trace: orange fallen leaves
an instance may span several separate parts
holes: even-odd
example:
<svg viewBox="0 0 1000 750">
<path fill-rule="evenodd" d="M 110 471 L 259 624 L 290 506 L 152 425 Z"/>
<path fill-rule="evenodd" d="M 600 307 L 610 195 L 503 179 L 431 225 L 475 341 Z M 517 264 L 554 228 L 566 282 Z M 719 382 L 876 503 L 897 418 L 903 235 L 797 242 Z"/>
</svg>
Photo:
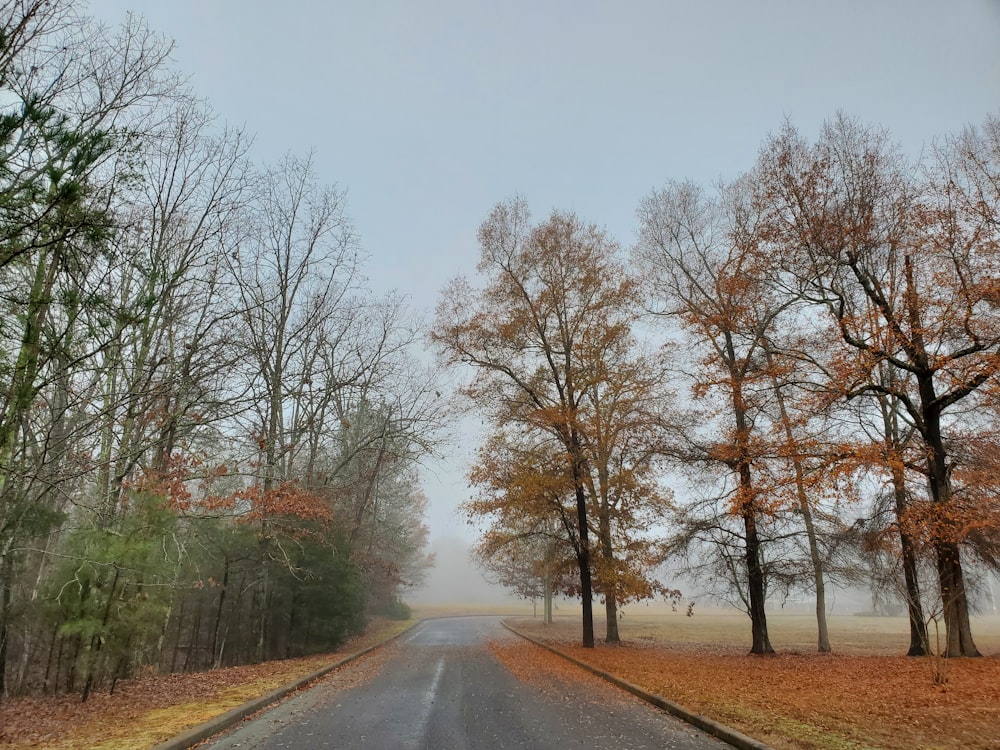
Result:
<svg viewBox="0 0 1000 750">
<path fill-rule="evenodd" d="M 147 714 L 173 706 L 187 706 L 185 713 L 190 717 L 194 705 L 202 703 L 216 707 L 212 714 L 220 714 L 256 695 L 260 695 L 330 663 L 330 654 L 285 661 L 220 669 L 200 673 L 153 676 L 121 682 L 113 695 L 103 692 L 92 694 L 86 703 L 81 703 L 80 694 L 10 699 L 0 703 L 0 748 L 88 747 L 93 743 L 117 740 L 125 747 L 130 746 L 127 737 L 140 729 L 136 726 Z M 211 717 L 205 716 L 179 728 L 177 732 Z M 241 696 L 241 688 L 249 687 L 249 696 Z"/>
<path fill-rule="evenodd" d="M 515 626 L 549 642 L 566 653 L 783 750 L 822 750 L 944 748 L 1000 749 L 1000 656 L 948 661 L 948 684 L 942 688 L 932 684 L 929 660 L 870 653 L 863 644 L 846 654 L 783 653 L 766 657 L 750 657 L 740 646 L 677 641 L 668 645 L 663 639 L 644 635 L 621 646 L 584 649 L 576 645 L 578 622 L 543 626 L 536 620 L 516 619 Z M 95 694 L 83 705 L 77 695 L 0 701 L 0 748 L 144 747 L 150 744 L 135 741 L 149 716 L 164 717 L 163 709 L 179 708 L 191 726 L 193 706 L 207 704 L 217 706 L 230 697 L 238 705 L 240 690 L 260 694 L 330 663 L 331 655 L 187 674 L 150 677 L 121 683 L 115 695 Z M 493 653 L 519 678 L 557 692 L 561 679 L 585 684 L 598 679 L 527 641 L 492 645 Z M 346 646 L 343 652 L 353 652 L 387 636 L 384 627 Z"/>
<path fill-rule="evenodd" d="M 585 650 L 561 633 L 521 620 L 514 624 L 535 637 L 540 636 L 567 654 L 667 698 L 692 711 L 721 722 L 781 750 L 877 747 L 890 749 L 935 748 L 1000 748 L 1000 658 L 993 656 L 976 659 L 958 659 L 947 662 L 948 685 L 941 687 L 933 686 L 928 659 L 884 655 L 789 653 L 764 657 L 747 655 L 742 649 L 694 644 L 671 644 L 649 641 Z M 518 648 L 535 650 L 530 659 L 543 659 L 541 649 L 526 643 Z M 530 671 L 518 675 L 530 680 Z"/>
</svg>

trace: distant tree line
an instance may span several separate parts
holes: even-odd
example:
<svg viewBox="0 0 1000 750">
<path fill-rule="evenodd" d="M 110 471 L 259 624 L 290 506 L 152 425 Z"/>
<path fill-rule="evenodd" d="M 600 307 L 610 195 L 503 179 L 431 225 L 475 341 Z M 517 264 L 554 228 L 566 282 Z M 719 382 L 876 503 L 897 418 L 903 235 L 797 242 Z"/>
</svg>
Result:
<svg viewBox="0 0 1000 750">
<path fill-rule="evenodd" d="M 489 430 L 469 476 L 478 493 L 464 507 L 485 530 L 476 554 L 499 581 L 531 599 L 559 592 L 583 597 L 583 646 L 594 646 L 591 596 L 599 596 L 607 609 L 607 642 L 617 641 L 617 606 L 658 595 L 678 596 L 660 581 L 666 570 L 683 571 L 704 590 L 737 604 L 750 615 L 752 653 L 771 653 L 765 605 L 769 597 L 814 596 L 820 652 L 832 648 L 826 621 L 827 584 L 866 583 L 879 599 L 903 602 L 911 625 L 910 655 L 928 652 L 928 623 L 944 621 L 947 656 L 976 656 L 969 615 L 989 591 L 982 585 L 1000 561 L 998 414 L 1000 387 L 1000 118 L 935 141 L 917 161 L 906 157 L 884 131 L 838 114 L 811 143 L 790 124 L 766 140 L 751 170 L 709 191 L 691 182 L 670 182 L 641 201 L 638 242 L 626 253 L 598 227 L 560 210 L 535 224 L 522 198 L 498 204 L 480 227 L 480 284 L 456 278 L 441 298 L 433 334 L 442 362 L 473 369 L 465 404 L 482 416 Z"/>
<path fill-rule="evenodd" d="M 108 29 L 83 16 L 73 0 L 5 0 L 0 3 L 0 694 L 107 689 L 141 669 L 195 670 L 330 650 L 364 626 L 368 613 L 406 616 L 400 593 L 419 580 L 427 564 L 424 496 L 417 481 L 417 462 L 433 450 L 440 425 L 439 384 L 410 354 L 421 333 L 400 297 L 373 295 L 361 276 L 363 257 L 347 215 L 344 191 L 319 184 L 310 158 L 290 155 L 268 168 L 251 164 L 247 133 L 223 127 L 169 66 L 170 44 L 133 15 L 121 29 Z"/>
</svg>

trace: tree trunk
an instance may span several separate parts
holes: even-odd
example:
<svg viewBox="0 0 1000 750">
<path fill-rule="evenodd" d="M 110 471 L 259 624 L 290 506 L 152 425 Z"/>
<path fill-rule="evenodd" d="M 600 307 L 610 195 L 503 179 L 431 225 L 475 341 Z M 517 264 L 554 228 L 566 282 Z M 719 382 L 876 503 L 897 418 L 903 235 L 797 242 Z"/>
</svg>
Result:
<svg viewBox="0 0 1000 750">
<path fill-rule="evenodd" d="M 550 544 L 546 550 L 543 573 L 543 622 L 546 626 L 552 624 L 552 601 L 553 597 L 552 584 L 552 545 Z"/>
<path fill-rule="evenodd" d="M 577 554 L 581 586 L 582 612 L 582 647 L 587 648 L 593 648 L 595 644 L 593 619 L 592 584 L 587 516 L 586 498 L 580 477 L 576 476 L 576 499 L 579 542 Z M 574 463 L 573 471 L 575 475 L 579 475 L 579 467 Z"/>
<path fill-rule="evenodd" d="M 941 430 L 942 411 L 945 407 L 937 396 L 934 379 L 936 372 L 924 341 L 920 316 L 919 297 L 914 279 L 912 258 L 907 254 L 904 258 L 908 320 L 912 336 L 912 359 L 919 369 L 914 372 L 919 394 L 921 433 L 926 449 L 927 473 L 932 501 L 944 518 L 937 519 L 941 525 L 934 533 L 940 590 L 947 634 L 947 656 L 981 656 L 972 639 L 967 600 L 958 544 L 950 539 L 946 514 L 951 511 L 952 497 L 947 455 Z"/>
<path fill-rule="evenodd" d="M 296 624 L 296 613 L 299 597 L 294 591 L 291 596 L 291 600 L 288 613 L 287 628 L 285 635 L 284 654 L 284 658 L 288 659 L 294 655 L 294 631 Z"/>
<path fill-rule="evenodd" d="M 967 597 L 959 554 L 959 546 L 951 542 L 937 542 L 935 547 L 946 629 L 947 644 L 945 655 L 951 657 L 958 656 L 977 657 L 981 655 L 972 639 Z"/>
<path fill-rule="evenodd" d="M 266 550 L 265 552 L 263 564 L 257 639 L 255 663 L 260 663 L 266 660 L 266 647 L 268 636 L 270 585 L 269 567 Z"/>
<path fill-rule="evenodd" d="M 816 590 L 816 618 L 817 650 L 822 654 L 830 654 L 830 633 L 826 621 L 826 583 L 823 579 L 823 559 L 819 551 L 819 543 L 816 538 L 816 528 L 813 522 L 812 513 L 805 487 L 805 477 L 802 468 L 802 462 L 797 456 L 793 461 L 795 472 L 795 491 L 802 517 L 802 522 L 806 529 L 806 538 L 809 543 L 809 558 L 813 571 L 813 585 Z M 785 417 L 785 427 L 789 445 L 793 445 L 791 429 Z M 779 396 L 779 404 L 783 400 Z"/>
<path fill-rule="evenodd" d="M 731 333 L 727 332 L 725 336 L 727 360 L 730 368 L 733 413 L 736 430 L 736 443 L 737 461 L 731 465 L 736 471 L 739 487 L 739 500 L 738 511 L 744 523 L 745 539 L 745 560 L 747 568 L 749 609 L 752 631 L 752 654 L 767 654 L 774 653 L 768 637 L 765 609 L 766 589 L 765 577 L 761 561 L 760 542 L 757 530 L 757 518 L 751 469 L 750 432 L 742 390 L 743 374 L 736 366 L 737 359 Z"/>
<path fill-rule="evenodd" d="M 59 643 L 59 658 L 61 658 L 62 640 L 58 635 L 59 623 L 57 622 L 53 627 L 48 651 L 48 655 L 42 685 L 42 693 L 49 693 L 49 685 L 58 683 L 58 660 L 57 663 L 57 673 L 55 677 L 54 683 L 50 679 L 53 661 L 56 651 L 56 644 Z"/>
<path fill-rule="evenodd" d="M 216 667 L 224 665 L 224 655 L 230 632 L 234 615 L 238 615 L 242 601 L 243 595 L 245 588 L 246 575 L 245 572 L 241 575 L 239 584 L 236 588 L 236 595 L 230 607 L 229 612 L 226 618 L 226 622 L 218 648 L 216 659 Z M 237 649 L 239 649 L 239 638 L 237 641 Z"/>
<path fill-rule="evenodd" d="M 610 532 L 610 519 L 606 514 L 602 514 L 600 521 L 601 550 L 604 557 L 608 562 L 607 569 L 611 571 L 612 580 L 605 582 L 604 588 L 606 617 L 606 644 L 620 644 L 620 638 L 618 624 L 617 589 L 614 568 L 614 552 Z"/>
<path fill-rule="evenodd" d="M 6 696 L 6 668 L 8 649 L 8 639 L 10 627 L 9 622 L 13 569 L 13 559 L 12 554 L 8 552 L 0 563 L 0 699 Z"/>
<path fill-rule="evenodd" d="M 902 456 L 904 440 L 899 428 L 896 406 L 899 402 L 894 399 L 890 402 L 888 397 L 881 397 L 879 401 L 882 412 L 888 466 L 890 466 L 893 490 L 895 518 L 899 532 L 904 580 L 904 593 L 907 607 L 910 635 L 910 643 L 907 656 L 923 656 L 927 654 L 928 634 L 920 594 L 916 554 L 913 542 L 905 527 L 904 521 L 909 502 Z M 890 368 L 886 373 L 890 388 L 894 387 L 894 371 Z"/>
<path fill-rule="evenodd" d="M 36 380 L 42 361 L 41 332 L 48 317 L 49 302 L 56 276 L 57 262 L 47 263 L 50 253 L 39 253 L 25 315 L 25 325 L 10 381 L 2 400 L 4 407 L 0 414 L 0 527 L 11 526 L 5 530 L 5 539 L 0 542 L 0 618 L 0 698 L 6 693 L 6 679 L 11 602 L 14 570 L 12 553 L 13 539 L 19 530 L 15 519 L 5 517 L 8 500 L 20 488 L 11 486 L 8 468 L 12 466 L 15 448 L 22 425 L 33 404 L 38 391 Z"/>
<path fill-rule="evenodd" d="M 806 491 L 804 471 L 801 458 L 796 449 L 796 443 L 787 412 L 784 396 L 778 383 L 775 381 L 775 390 L 779 413 L 783 426 L 787 445 L 791 455 L 794 472 L 797 501 L 801 512 L 808 542 L 816 597 L 815 607 L 817 623 L 818 652 L 827 654 L 831 651 L 825 607 L 825 584 L 822 558 L 820 553 L 808 496 Z M 769 344 L 765 350 L 769 368 L 773 369 L 773 357 Z"/>
<path fill-rule="evenodd" d="M 942 538 L 940 532 L 934 532 L 938 540 L 934 543 L 947 639 L 946 656 L 960 656 L 977 657 L 981 655 L 972 639 L 967 598 L 958 543 Z M 940 429 L 941 412 L 936 403 L 932 377 L 917 375 L 923 409 L 925 429 L 924 438 L 928 448 L 927 466 L 932 502 L 945 513 L 951 508 L 951 488 L 945 448 Z M 939 519 L 945 527 L 944 519 Z"/>
<path fill-rule="evenodd" d="M 87 673 L 81 698 L 81 702 L 86 702 L 88 698 L 95 681 L 95 673 L 101 665 L 100 657 L 104 640 L 104 636 L 94 636 L 91 641 L 90 650 L 94 656 L 89 660 Z M 120 578 L 121 570 L 116 566 L 114 576 L 102 617 L 101 632 L 105 634 L 110 617 L 110 613 L 117 594 L 117 586 Z"/>
<path fill-rule="evenodd" d="M 607 623 L 606 624 L 606 643 L 611 644 L 620 644 L 620 638 L 618 624 L 618 611 L 617 604 L 613 596 L 606 596 L 605 605 Z"/>
<path fill-rule="evenodd" d="M 818 653 L 830 653 L 832 649 L 830 644 L 825 601 L 825 585 L 822 562 L 813 525 L 809 503 L 802 497 L 800 501 L 807 532 L 810 550 L 810 557 L 813 569 L 816 600 L 815 605 L 817 623 Z"/>
<path fill-rule="evenodd" d="M 195 616 L 192 625 L 183 667 L 183 671 L 186 673 L 193 671 L 197 668 L 197 651 L 200 647 L 200 638 L 202 610 L 201 606 L 195 606 Z M 194 664 L 192 664 L 192 653 L 194 656 Z"/>
<path fill-rule="evenodd" d="M 224 560 L 224 567 L 220 590 L 218 605 L 216 611 L 216 615 L 213 627 L 211 663 L 217 669 L 221 664 L 221 652 L 219 648 L 219 639 L 226 595 L 229 582 L 229 560 L 227 556 Z"/>
<path fill-rule="evenodd" d="M 916 555 L 912 540 L 904 528 L 902 522 L 908 503 L 902 468 L 894 466 L 892 470 L 896 518 L 899 531 L 906 602 L 909 622 L 910 640 L 907 656 L 923 656 L 927 654 L 928 635 L 920 595 Z"/>
<path fill-rule="evenodd" d="M 760 560 L 760 543 L 756 528 L 756 518 L 752 508 L 746 508 L 742 514 L 746 536 L 746 562 L 748 570 L 748 583 L 752 632 L 752 646 L 750 654 L 773 654 L 774 650 L 769 640 L 764 606 L 766 595 L 764 575 Z"/>
<path fill-rule="evenodd" d="M 73 692 L 75 688 L 77 667 L 81 649 L 82 649 L 83 639 L 81 635 L 75 635 L 73 638 L 73 644 L 72 653 L 69 659 L 69 663 L 66 677 L 65 688 L 66 692 Z"/>
<path fill-rule="evenodd" d="M 181 647 L 182 635 L 182 630 L 184 619 L 186 604 L 186 599 L 182 598 L 179 612 L 177 618 L 177 624 L 176 631 L 169 668 L 169 672 L 173 673 L 177 671 L 177 661 Z"/>
</svg>

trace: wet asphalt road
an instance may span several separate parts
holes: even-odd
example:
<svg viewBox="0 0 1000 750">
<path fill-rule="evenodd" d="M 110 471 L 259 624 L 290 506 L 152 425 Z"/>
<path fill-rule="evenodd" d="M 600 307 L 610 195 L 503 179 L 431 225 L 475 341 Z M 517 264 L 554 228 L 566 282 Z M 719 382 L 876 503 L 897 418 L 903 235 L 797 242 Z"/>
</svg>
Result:
<svg viewBox="0 0 1000 750">
<path fill-rule="evenodd" d="M 260 748 L 270 750 L 329 748 L 388 750 L 503 750 L 517 748 L 587 748 L 591 750 L 631 750 L 665 748 L 688 750 L 730 747 L 574 667 L 571 680 L 540 665 L 538 677 L 522 682 L 496 659 L 486 645 L 490 642 L 510 642 L 517 638 L 501 627 L 498 617 L 465 617 L 426 621 L 394 643 L 339 670 L 311 688 L 244 723 L 206 746 L 215 750 Z"/>
</svg>

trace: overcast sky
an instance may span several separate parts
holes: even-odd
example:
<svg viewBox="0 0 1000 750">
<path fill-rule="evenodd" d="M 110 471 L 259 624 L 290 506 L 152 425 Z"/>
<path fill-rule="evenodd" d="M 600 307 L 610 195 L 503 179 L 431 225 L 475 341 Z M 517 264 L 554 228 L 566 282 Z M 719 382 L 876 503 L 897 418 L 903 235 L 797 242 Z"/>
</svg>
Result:
<svg viewBox="0 0 1000 750">
<path fill-rule="evenodd" d="M 92 14 L 117 25 L 131 9 L 176 42 L 175 65 L 223 119 L 256 134 L 254 157 L 262 163 L 313 149 L 321 180 L 348 189 L 349 213 L 370 258 L 366 272 L 377 292 L 395 288 L 409 295 L 415 307 L 429 312 L 448 277 L 473 270 L 477 257 L 476 229 L 494 203 L 520 192 L 541 219 L 553 208 L 574 210 L 585 220 L 602 225 L 627 248 L 635 240 L 635 210 L 641 198 L 670 178 L 692 178 L 706 184 L 749 168 L 762 141 L 788 118 L 809 137 L 837 110 L 887 128 L 912 155 L 937 136 L 1000 113 L 1000 0 L 647 0 L 594 2 L 579 0 L 92 0 Z M 447 465 L 428 481 L 432 535 L 469 534 L 449 510 L 465 496 L 462 466 Z"/>
</svg>

